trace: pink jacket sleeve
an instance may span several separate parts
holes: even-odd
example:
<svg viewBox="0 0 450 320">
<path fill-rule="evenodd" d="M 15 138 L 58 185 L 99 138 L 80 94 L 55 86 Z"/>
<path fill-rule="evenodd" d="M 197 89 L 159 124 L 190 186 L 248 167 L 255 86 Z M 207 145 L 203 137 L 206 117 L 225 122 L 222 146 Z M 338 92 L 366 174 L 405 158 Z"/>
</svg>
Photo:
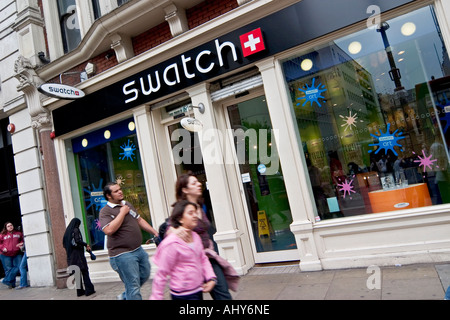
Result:
<svg viewBox="0 0 450 320">
<path fill-rule="evenodd" d="M 177 249 L 170 249 L 170 246 L 165 246 L 164 247 L 162 243 L 158 248 L 154 258 L 154 263 L 158 266 L 158 270 L 153 280 L 152 289 L 152 293 L 149 300 L 163 300 L 164 296 L 164 292 L 167 281 L 167 277 L 171 272 L 172 268 L 176 262 L 176 257 Z"/>
</svg>

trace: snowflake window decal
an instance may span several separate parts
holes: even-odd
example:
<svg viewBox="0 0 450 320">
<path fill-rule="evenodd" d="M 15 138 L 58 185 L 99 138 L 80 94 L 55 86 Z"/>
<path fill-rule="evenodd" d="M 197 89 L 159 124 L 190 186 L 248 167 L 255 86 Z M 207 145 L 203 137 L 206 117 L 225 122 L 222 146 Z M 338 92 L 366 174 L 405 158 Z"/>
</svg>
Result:
<svg viewBox="0 0 450 320">
<path fill-rule="evenodd" d="M 94 186 L 94 184 L 92 184 L 92 189 L 91 191 L 91 187 L 85 188 L 83 188 L 84 192 L 85 192 L 90 196 L 85 198 L 86 204 L 87 205 L 86 210 L 87 210 L 93 206 L 94 206 L 96 211 L 100 211 L 103 205 L 102 204 L 102 200 L 104 200 L 103 189 L 102 187 L 103 179 L 100 179 L 100 181 L 98 187 Z"/>
<path fill-rule="evenodd" d="M 418 155 L 419 160 L 415 160 L 413 161 L 419 163 L 419 167 L 422 166 L 423 166 L 423 172 L 427 172 L 426 171 L 427 166 L 431 171 L 432 169 L 431 165 L 438 160 L 436 159 L 431 160 L 431 159 L 433 155 L 431 154 L 427 157 L 425 153 L 425 150 L 422 150 L 423 158 L 422 157 Z M 440 167 L 436 165 L 437 169 L 438 168 Z M 415 154 L 414 151 L 413 154 Z"/>
<path fill-rule="evenodd" d="M 125 183 L 126 181 L 126 179 L 120 174 L 116 176 L 116 183 L 120 186 L 122 187 Z"/>
<path fill-rule="evenodd" d="M 119 147 L 124 151 L 118 155 L 123 156 L 118 158 L 121 160 L 129 160 L 133 161 L 134 159 L 133 157 L 135 156 L 134 152 L 136 149 L 135 145 L 129 140 L 128 141 L 128 142 Z"/>
<path fill-rule="evenodd" d="M 341 117 L 344 123 L 340 126 L 342 127 L 346 127 L 344 129 L 344 131 L 347 131 L 347 129 L 353 130 L 352 126 L 357 127 L 356 125 L 358 117 L 357 118 L 357 113 L 356 113 L 352 115 L 352 111 L 350 110 L 348 116 L 339 115 L 339 117 Z M 363 123 L 363 120 L 359 120 L 359 122 Z"/>
<path fill-rule="evenodd" d="M 99 220 L 98 218 L 94 220 L 95 229 L 98 230 L 100 230 L 101 232 L 102 228 Z"/>
<path fill-rule="evenodd" d="M 390 123 L 388 123 L 387 126 L 386 132 L 382 132 L 381 128 L 379 134 L 381 135 L 377 135 L 371 134 L 370 135 L 378 140 L 378 142 L 373 144 L 369 144 L 369 146 L 376 146 L 378 147 L 375 152 L 375 154 L 378 154 L 383 149 L 386 155 L 389 150 L 391 150 L 394 154 L 396 156 L 399 154 L 395 151 L 394 147 L 396 146 L 400 147 L 400 151 L 404 151 L 401 148 L 403 147 L 397 142 L 402 139 L 405 139 L 405 137 L 401 136 L 404 132 L 400 132 L 396 137 L 397 130 L 392 133 L 393 134 L 389 133 L 390 127 Z M 367 152 L 371 153 L 375 150 L 370 150 Z"/>
<path fill-rule="evenodd" d="M 308 86 L 308 84 L 305 84 L 304 89 L 300 88 L 298 89 L 299 91 L 304 93 L 306 95 L 303 97 L 297 98 L 297 100 L 305 100 L 302 105 L 302 107 L 306 105 L 309 101 L 311 105 L 311 108 L 315 102 L 320 107 L 322 106 L 319 101 L 319 99 L 325 99 L 325 97 L 321 95 L 323 94 L 322 93 L 328 90 L 324 88 L 326 86 L 321 84 L 323 83 L 319 83 L 316 88 L 315 85 L 315 77 L 314 79 L 313 77 L 311 86 Z M 297 105 L 298 106 L 302 103 L 298 102 Z"/>
<path fill-rule="evenodd" d="M 354 187 L 352 184 L 354 180 L 352 179 L 351 178 L 348 182 L 346 178 L 342 184 L 337 184 L 338 187 L 340 187 L 342 188 L 338 190 L 340 191 L 344 191 L 344 193 L 343 198 L 345 199 L 347 192 L 349 196 L 352 193 L 356 193 L 356 191 L 354 191 Z M 350 199 L 352 199 L 351 196 Z"/>
<path fill-rule="evenodd" d="M 447 97 L 446 93 L 443 93 L 443 98 L 445 99 L 441 102 L 436 104 L 437 107 L 441 109 L 440 112 L 444 115 L 438 119 L 442 122 L 445 121 L 446 123 L 445 127 L 442 128 L 443 133 L 445 134 L 450 126 L 450 112 L 448 112 L 446 111 L 446 107 L 450 105 L 450 101 Z"/>
</svg>

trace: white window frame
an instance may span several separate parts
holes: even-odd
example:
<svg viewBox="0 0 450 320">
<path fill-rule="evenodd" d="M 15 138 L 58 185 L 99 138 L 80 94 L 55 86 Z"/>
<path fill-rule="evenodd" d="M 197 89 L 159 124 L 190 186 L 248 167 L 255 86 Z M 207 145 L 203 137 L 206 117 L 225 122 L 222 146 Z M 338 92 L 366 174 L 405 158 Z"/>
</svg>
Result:
<svg viewBox="0 0 450 320">
<path fill-rule="evenodd" d="M 51 61 L 55 60 L 65 55 L 64 51 L 62 34 L 60 24 L 58 6 L 57 1 L 42 1 L 44 14 L 44 18 L 47 34 L 47 39 L 49 52 L 49 56 Z M 76 0 L 77 12 L 78 20 L 80 24 L 80 31 L 82 40 L 94 22 L 94 14 L 92 4 L 90 1 L 82 0 Z M 101 8 L 102 15 L 104 13 L 103 5 Z M 109 0 L 105 3 L 109 2 L 113 3 L 113 0 Z"/>
</svg>

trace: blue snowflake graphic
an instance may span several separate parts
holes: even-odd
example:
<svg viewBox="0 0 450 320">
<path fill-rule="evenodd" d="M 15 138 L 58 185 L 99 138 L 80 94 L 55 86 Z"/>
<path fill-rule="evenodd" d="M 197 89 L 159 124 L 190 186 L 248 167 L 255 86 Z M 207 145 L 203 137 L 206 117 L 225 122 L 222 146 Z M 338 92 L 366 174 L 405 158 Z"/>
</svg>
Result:
<svg viewBox="0 0 450 320">
<path fill-rule="evenodd" d="M 95 211 L 100 211 L 106 202 L 103 193 L 102 182 L 103 184 L 103 179 L 100 179 L 100 181 L 98 187 L 95 187 L 93 183 L 92 186 L 92 191 L 90 187 L 88 188 L 90 189 L 83 188 L 83 190 L 90 196 L 85 199 L 87 205 L 86 209 L 87 211 L 90 207 L 95 206 Z"/>
<path fill-rule="evenodd" d="M 436 106 L 439 107 L 441 112 L 444 116 L 439 118 L 440 121 L 445 121 L 446 123 L 445 127 L 442 128 L 444 134 L 445 134 L 450 126 L 450 112 L 446 112 L 445 109 L 445 107 L 450 105 L 450 100 L 447 98 L 446 93 L 443 93 L 444 100 L 443 103 L 437 103 Z"/>
<path fill-rule="evenodd" d="M 396 157 L 398 154 L 394 148 L 395 146 L 402 147 L 401 145 L 397 143 L 397 141 L 406 138 L 400 136 L 404 133 L 400 132 L 396 137 L 397 130 L 391 134 L 389 131 L 390 127 L 390 123 L 388 123 L 386 132 L 384 134 L 380 129 L 380 135 L 369 134 L 378 140 L 378 143 L 373 144 L 369 144 L 369 146 L 375 146 L 379 147 L 376 150 L 375 154 L 377 154 L 382 150 L 384 150 L 386 155 L 388 150 L 391 150 L 394 154 Z M 368 152 L 370 153 L 375 150 L 369 150 Z M 399 150 L 403 151 L 402 149 Z"/>
<path fill-rule="evenodd" d="M 305 84 L 304 89 L 300 88 L 298 90 L 304 93 L 306 97 L 297 98 L 297 100 L 305 100 L 303 104 L 302 103 L 302 107 L 306 105 L 306 103 L 310 102 L 312 107 L 314 103 L 318 103 L 317 104 L 320 108 L 321 106 L 319 99 L 325 99 L 325 97 L 321 95 L 324 92 L 328 90 L 324 88 L 326 86 L 321 84 L 323 83 L 319 83 L 316 88 L 315 85 L 315 78 L 313 78 L 311 86 L 306 85 Z M 300 105 L 300 101 L 297 105 L 298 106 Z"/>
<path fill-rule="evenodd" d="M 133 156 L 135 156 L 134 152 L 136 149 L 135 145 L 129 140 L 128 139 L 128 143 L 120 147 L 123 151 L 123 152 L 118 155 L 123 156 L 118 158 L 121 160 L 125 160 L 125 159 L 133 161 Z"/>
</svg>

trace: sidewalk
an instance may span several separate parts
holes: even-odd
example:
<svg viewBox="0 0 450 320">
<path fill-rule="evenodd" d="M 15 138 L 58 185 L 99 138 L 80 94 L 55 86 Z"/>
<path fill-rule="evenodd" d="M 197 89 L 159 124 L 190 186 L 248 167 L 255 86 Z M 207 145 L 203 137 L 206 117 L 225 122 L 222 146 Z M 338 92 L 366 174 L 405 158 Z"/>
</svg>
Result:
<svg viewBox="0 0 450 320">
<path fill-rule="evenodd" d="M 300 272 L 297 265 L 268 267 L 254 267 L 246 275 L 242 276 L 238 292 L 232 292 L 234 300 L 443 300 L 445 291 L 450 284 L 450 264 L 419 264 L 406 266 L 384 267 L 371 272 L 364 268 L 320 271 L 316 272 Z M 114 300 L 124 289 L 122 282 L 95 283 L 96 292 L 93 296 L 77 298 L 75 290 L 67 289 L 58 289 L 54 287 L 36 288 L 26 288 L 21 290 L 7 289 L 0 289 L 0 300 Z M 144 299 L 148 299 L 151 292 L 151 279 L 142 287 L 141 292 Z M 209 295 L 205 295 L 205 299 L 211 299 Z"/>
</svg>

